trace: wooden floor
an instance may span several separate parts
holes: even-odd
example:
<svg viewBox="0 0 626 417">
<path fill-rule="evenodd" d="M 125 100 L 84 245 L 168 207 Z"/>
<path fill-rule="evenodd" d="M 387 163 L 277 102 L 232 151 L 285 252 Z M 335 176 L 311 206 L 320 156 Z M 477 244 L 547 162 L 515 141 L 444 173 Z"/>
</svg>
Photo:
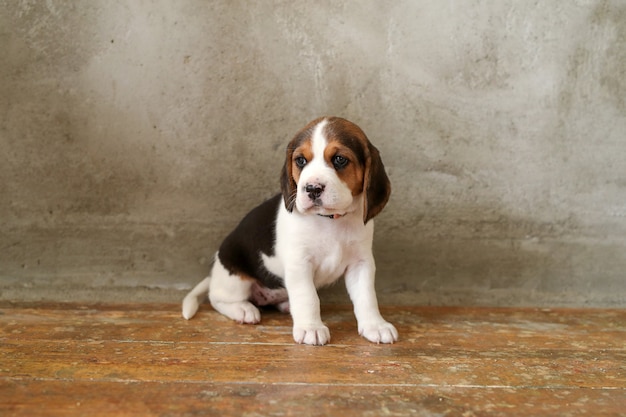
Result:
<svg viewBox="0 0 626 417">
<path fill-rule="evenodd" d="M 181 318 L 178 305 L 100 305 L 0 303 L 0 416 L 187 416 L 204 415 L 227 416 L 509 416 L 626 416 L 626 310 L 562 310 L 451 308 L 420 307 L 383 309 L 384 315 L 397 326 L 402 339 L 395 345 L 374 345 L 358 337 L 352 313 L 348 307 L 324 307 L 323 318 L 331 330 L 332 344 L 320 348 L 293 344 L 289 316 L 268 310 L 259 326 L 236 325 L 204 305 L 196 318 L 188 322 Z"/>
</svg>

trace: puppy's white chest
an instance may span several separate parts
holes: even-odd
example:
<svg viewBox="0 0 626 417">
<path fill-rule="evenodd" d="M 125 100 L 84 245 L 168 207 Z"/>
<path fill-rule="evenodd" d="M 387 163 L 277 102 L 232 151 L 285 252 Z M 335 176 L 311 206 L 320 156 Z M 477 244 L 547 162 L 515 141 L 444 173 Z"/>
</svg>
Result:
<svg viewBox="0 0 626 417">
<path fill-rule="evenodd" d="M 275 275 L 284 278 L 287 272 L 303 278 L 307 276 L 312 278 L 316 287 L 320 287 L 330 284 L 342 276 L 351 265 L 369 257 L 367 254 L 371 254 L 371 244 L 373 232 L 373 220 L 364 226 L 361 222 L 360 217 L 355 217 L 354 222 L 324 218 L 313 215 L 303 216 L 289 213 L 281 207 L 277 220 L 277 236 L 274 256 L 263 255 L 262 260 L 265 267 Z"/>
<path fill-rule="evenodd" d="M 354 255 L 348 246 L 335 241 L 331 245 L 328 241 L 323 244 L 310 251 L 312 255 L 310 260 L 313 268 L 313 277 L 316 287 L 324 286 L 333 282 L 341 276 L 345 271 L 349 263 L 354 257 Z"/>
<path fill-rule="evenodd" d="M 350 263 L 354 261 L 358 251 L 355 245 L 351 245 L 344 240 L 323 239 L 319 240 L 310 239 L 288 239 L 284 242 L 280 238 L 276 248 L 276 256 L 271 257 L 263 255 L 262 260 L 266 268 L 275 275 L 284 278 L 286 270 L 301 269 L 303 274 L 307 269 L 312 273 L 314 282 L 317 287 L 325 286 L 335 281 L 343 274 Z"/>
</svg>

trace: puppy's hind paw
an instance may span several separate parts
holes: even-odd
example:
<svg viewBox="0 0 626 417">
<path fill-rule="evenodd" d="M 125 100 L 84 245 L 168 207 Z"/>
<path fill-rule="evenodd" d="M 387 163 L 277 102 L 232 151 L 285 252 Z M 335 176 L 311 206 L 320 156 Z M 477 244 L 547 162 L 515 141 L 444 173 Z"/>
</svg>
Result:
<svg viewBox="0 0 626 417">
<path fill-rule="evenodd" d="M 330 333 L 328 327 L 320 323 L 319 325 L 303 326 L 294 326 L 293 331 L 293 335 L 295 342 L 299 344 L 318 345 L 323 345 L 327 344 L 330 340 Z"/>
<path fill-rule="evenodd" d="M 371 342 L 376 343 L 383 343 L 390 344 L 396 342 L 398 339 L 398 333 L 395 327 L 390 323 L 385 321 L 378 323 L 366 324 L 362 326 L 359 326 L 359 334 Z"/>
<path fill-rule="evenodd" d="M 243 302 L 235 302 L 231 303 L 217 302 L 212 302 L 213 307 L 218 311 L 224 315 L 241 324 L 258 324 L 261 320 L 261 315 L 259 310 L 249 302 L 245 301 Z"/>
</svg>

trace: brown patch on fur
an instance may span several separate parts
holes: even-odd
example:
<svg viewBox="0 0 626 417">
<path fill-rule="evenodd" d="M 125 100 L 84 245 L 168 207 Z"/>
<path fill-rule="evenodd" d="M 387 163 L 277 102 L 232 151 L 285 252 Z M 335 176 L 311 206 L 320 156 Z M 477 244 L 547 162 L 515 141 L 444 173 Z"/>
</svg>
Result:
<svg viewBox="0 0 626 417">
<path fill-rule="evenodd" d="M 336 169 L 338 177 L 348 186 L 352 193 L 352 196 L 357 196 L 363 192 L 364 178 L 364 166 L 352 149 L 344 145 L 337 139 L 331 139 L 324 151 L 324 158 L 328 165 L 333 167 L 333 158 L 336 156 L 341 156 L 348 160 L 347 166 L 339 169 Z"/>
<path fill-rule="evenodd" d="M 324 118 L 319 118 L 310 122 L 296 134 L 287 146 L 286 153 L 285 162 L 281 171 L 281 189 L 286 209 L 291 213 L 295 205 L 295 199 L 297 188 L 297 181 L 299 177 L 301 169 L 296 166 L 295 159 L 298 155 L 294 156 L 295 152 L 303 145 L 308 142 L 308 155 L 303 155 L 309 162 L 312 157 L 311 138 L 314 128 Z M 306 150 L 306 146 L 302 149 Z"/>
<path fill-rule="evenodd" d="M 325 134 L 329 142 L 335 141 L 346 147 L 353 151 L 364 170 L 362 188 L 365 192 L 364 205 L 364 223 L 365 223 L 380 213 L 386 204 L 390 196 L 391 190 L 390 182 L 384 168 L 378 149 L 373 146 L 363 131 L 355 124 L 345 119 L 334 117 L 330 117 L 325 128 Z"/>
<path fill-rule="evenodd" d="M 246 274 L 240 273 L 235 274 L 243 281 L 251 281 L 255 282 L 258 281 L 257 279 L 253 277 Z"/>
<path fill-rule="evenodd" d="M 296 160 L 301 157 L 305 158 L 308 164 L 313 158 L 313 153 L 312 144 L 311 140 L 304 140 L 299 145 L 293 152 L 291 160 L 291 169 L 293 181 L 297 184 L 299 180 L 301 172 L 304 167 L 300 167 L 296 164 Z"/>
</svg>

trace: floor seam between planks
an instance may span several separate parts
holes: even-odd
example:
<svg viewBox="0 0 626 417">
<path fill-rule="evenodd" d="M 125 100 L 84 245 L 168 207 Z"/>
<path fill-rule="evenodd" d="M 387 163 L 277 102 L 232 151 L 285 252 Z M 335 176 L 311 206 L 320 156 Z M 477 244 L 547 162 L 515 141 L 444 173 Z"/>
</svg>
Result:
<svg viewBox="0 0 626 417">
<path fill-rule="evenodd" d="M 15 381 L 66 382 L 72 382 L 99 383 L 103 382 L 124 384 L 131 383 L 149 383 L 170 384 L 174 385 L 179 384 L 190 384 L 194 385 L 213 384 L 244 385 L 273 386 L 294 386 L 329 387 L 373 387 L 382 388 L 386 387 L 395 388 L 441 388 L 476 389 L 551 390 L 603 390 L 622 391 L 626 392 L 626 388 L 609 386 L 605 387 L 583 387 L 536 385 L 490 385 L 468 384 L 422 384 L 400 383 L 330 383 L 308 382 L 270 382 L 227 380 L 214 381 L 204 380 L 181 380 L 171 381 L 143 379 L 88 378 L 78 380 L 74 378 L 43 378 L 21 377 L 0 377 L 0 380 Z"/>
</svg>

